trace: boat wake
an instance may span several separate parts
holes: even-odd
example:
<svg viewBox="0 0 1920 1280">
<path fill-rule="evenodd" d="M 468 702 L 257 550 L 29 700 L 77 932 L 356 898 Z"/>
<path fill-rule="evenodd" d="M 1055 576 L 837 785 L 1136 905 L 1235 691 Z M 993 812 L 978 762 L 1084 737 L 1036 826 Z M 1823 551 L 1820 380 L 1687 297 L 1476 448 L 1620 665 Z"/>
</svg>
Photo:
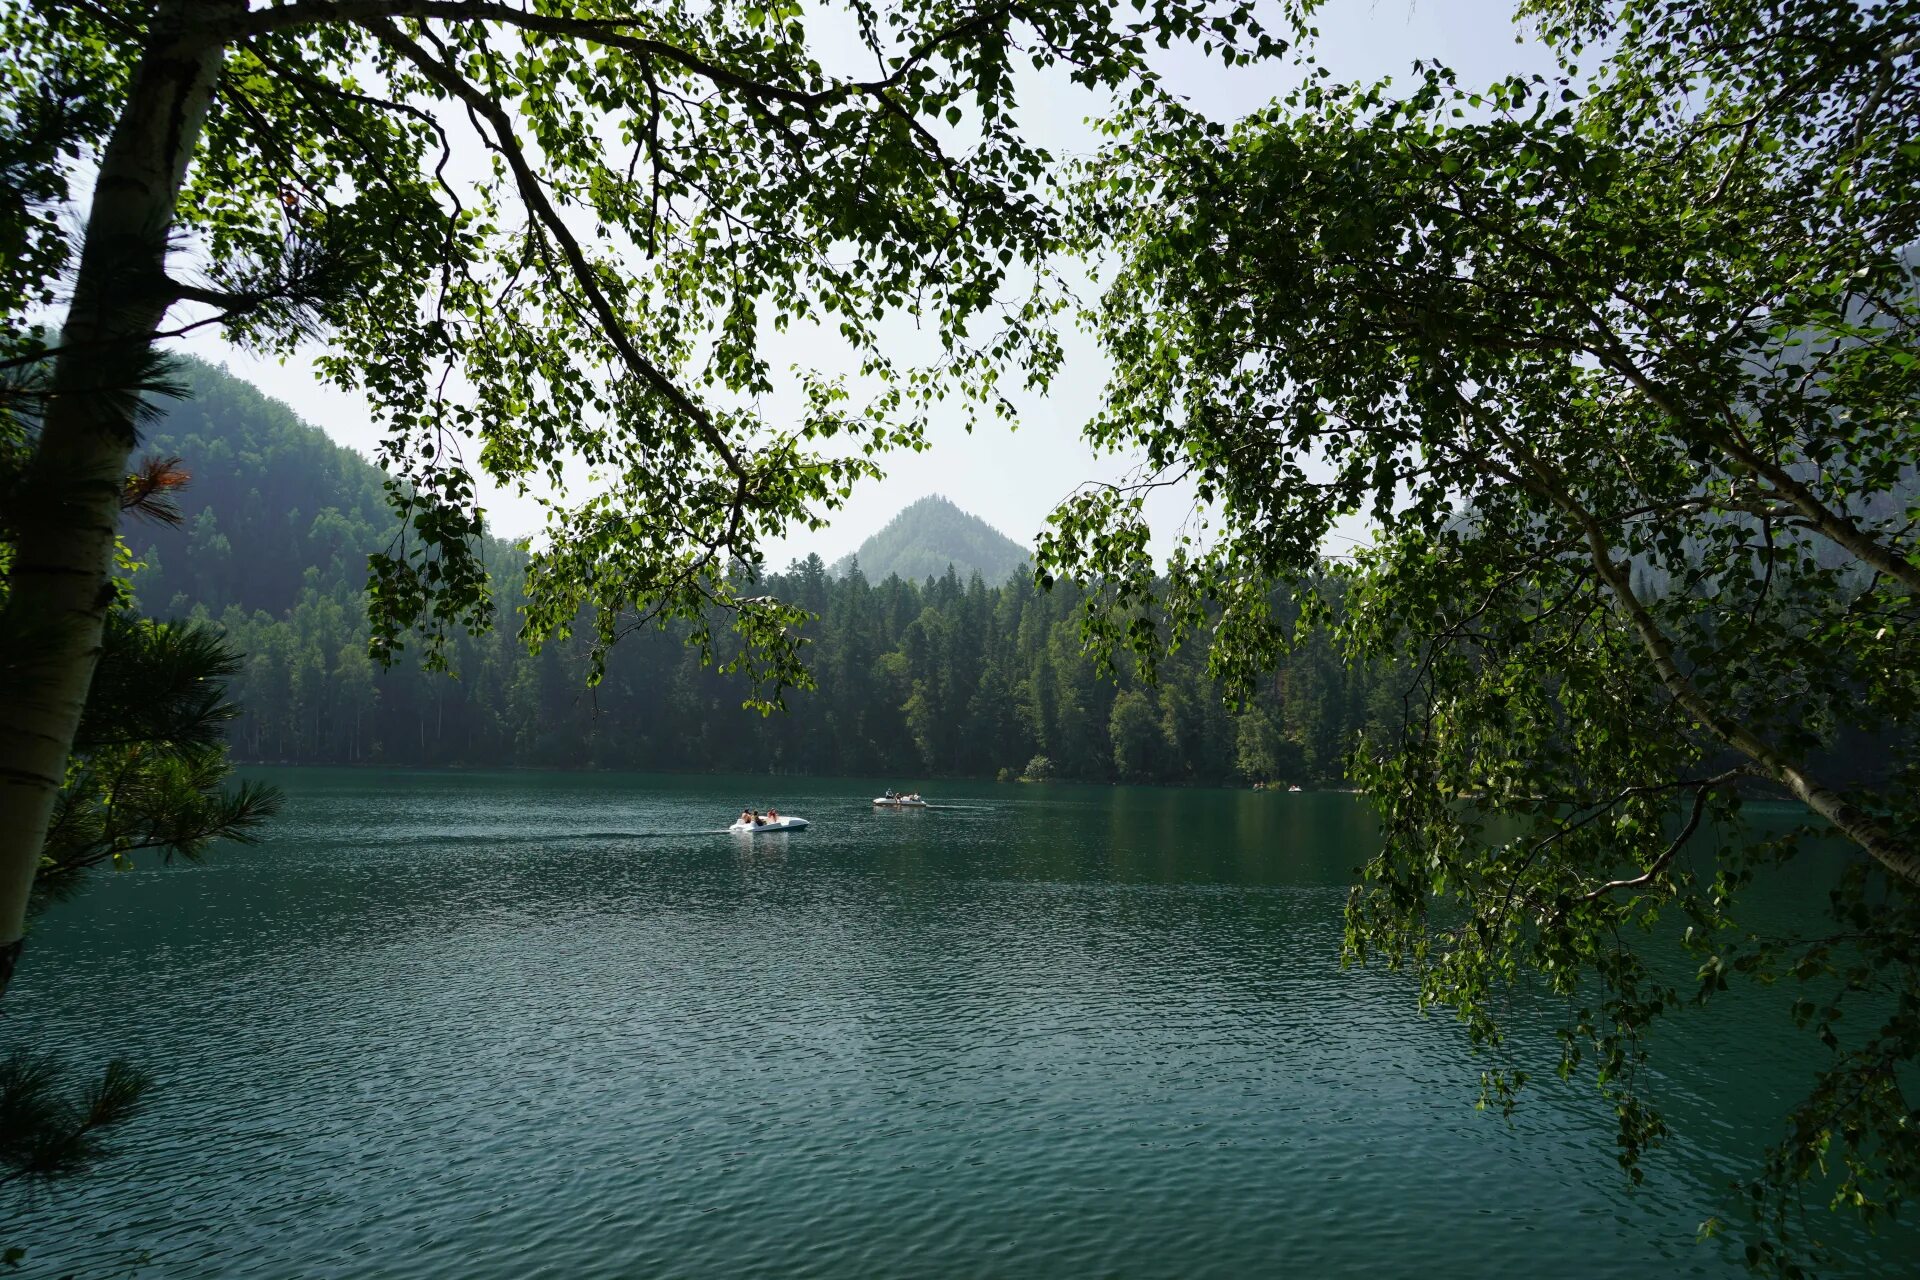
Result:
<svg viewBox="0 0 1920 1280">
<path fill-rule="evenodd" d="M 399 839 L 389 833 L 336 837 L 329 844 L 342 849 L 390 849 L 400 845 L 412 848 L 484 849 L 535 846 L 569 846 L 670 841 L 688 841 L 728 834 L 725 826 L 664 831 L 595 830 L 591 831 L 556 830 L 533 832 L 522 830 L 493 832 L 409 833 Z"/>
</svg>

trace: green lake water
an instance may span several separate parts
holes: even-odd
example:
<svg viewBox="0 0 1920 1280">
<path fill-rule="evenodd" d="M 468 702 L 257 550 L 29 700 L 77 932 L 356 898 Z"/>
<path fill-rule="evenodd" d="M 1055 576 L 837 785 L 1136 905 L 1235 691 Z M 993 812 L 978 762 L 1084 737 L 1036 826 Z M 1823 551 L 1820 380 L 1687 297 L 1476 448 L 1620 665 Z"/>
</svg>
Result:
<svg viewBox="0 0 1920 1280">
<path fill-rule="evenodd" d="M 7 1033 L 57 1047 L 75 1067 L 123 1055 L 155 1071 L 153 1103 L 98 1172 L 50 1192 L 0 1199 L 0 1242 L 29 1248 L 28 1274 L 143 1277 L 741 1277 L 1741 1275 L 1731 1245 L 1693 1242 L 1702 1217 L 1737 1210 L 1725 1187 L 1753 1165 L 1814 1060 L 1769 999 L 1737 997 L 1685 1015 L 1665 1038 L 1656 1086 L 1677 1133 L 1631 1190 L 1613 1164 L 1611 1117 L 1589 1087 L 1551 1079 L 1553 1006 L 1516 1001 L 1519 1046 L 1545 1078 L 1512 1123 L 1473 1109 L 1479 1066 L 1450 1020 L 1419 1017 L 1404 978 L 1338 966 L 1342 900 L 1372 832 L 1354 796 L 975 784 L 928 786 L 940 809 L 876 813 L 871 781 L 255 770 L 289 793 L 269 843 L 190 867 L 110 875 L 42 919 L 6 1007 Z M 1834 1274 L 1910 1275 L 1920 1254 L 1912 1234 L 1845 1240 Z M 811 818 L 802 834 L 737 838 L 720 830 L 748 802 Z M 1781 904 L 1811 898 L 1806 885 L 1779 885 Z"/>
</svg>

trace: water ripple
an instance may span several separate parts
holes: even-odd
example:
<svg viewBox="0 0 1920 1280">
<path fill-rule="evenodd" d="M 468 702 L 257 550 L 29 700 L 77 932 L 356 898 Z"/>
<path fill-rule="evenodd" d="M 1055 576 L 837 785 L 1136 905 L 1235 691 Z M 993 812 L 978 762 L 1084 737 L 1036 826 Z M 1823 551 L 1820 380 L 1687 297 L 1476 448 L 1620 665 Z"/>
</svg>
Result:
<svg viewBox="0 0 1920 1280">
<path fill-rule="evenodd" d="M 1727 1252 L 1691 1240 L 1727 1180 L 1753 1158 L 1777 1074 L 1730 1092 L 1731 1061 L 1791 1054 L 1762 1010 L 1685 1042 L 1666 1082 L 1681 1136 L 1633 1193 L 1612 1169 L 1610 1117 L 1581 1087 L 1544 1086 L 1511 1125 L 1471 1110 L 1477 1067 L 1446 1020 L 1419 1018 L 1399 978 L 1337 966 L 1343 888 L 1369 837 L 1362 812 L 1346 797 L 958 787 L 947 811 L 873 813 L 867 784 L 804 783 L 772 799 L 815 820 L 807 833 L 741 842 L 713 832 L 770 783 L 527 775 L 384 775 L 312 771 L 279 777 L 291 801 L 270 845 L 194 868 L 116 876 L 46 918 L 9 1002 L 11 1019 L 80 1064 L 123 1053 L 157 1071 L 156 1101 L 100 1172 L 11 1213 L 34 1274 L 108 1276 L 145 1251 L 141 1277 L 899 1276 L 1196 1276 L 1393 1274 L 1415 1265 L 1432 1277 L 1530 1273 L 1549 1251 L 1575 1275 L 1739 1274 Z M 1859 1243 L 1859 1266 L 1891 1275 L 1906 1239 Z M 1519 1039 L 1546 1047 L 1545 1009 Z"/>
</svg>

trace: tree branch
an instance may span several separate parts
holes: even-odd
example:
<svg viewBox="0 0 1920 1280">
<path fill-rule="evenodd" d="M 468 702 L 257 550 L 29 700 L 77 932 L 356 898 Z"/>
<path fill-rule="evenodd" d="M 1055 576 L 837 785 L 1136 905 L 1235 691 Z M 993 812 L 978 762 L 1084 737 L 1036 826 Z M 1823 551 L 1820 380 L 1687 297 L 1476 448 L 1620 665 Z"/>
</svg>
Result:
<svg viewBox="0 0 1920 1280">
<path fill-rule="evenodd" d="M 1612 558 L 1610 542 L 1595 516 L 1576 500 L 1557 469 L 1480 410 L 1455 387 L 1454 395 L 1466 410 L 1475 415 L 1529 473 L 1531 490 L 1545 497 L 1575 522 L 1584 534 L 1593 565 L 1651 659 L 1659 679 L 1678 705 L 1714 736 L 1761 767 L 1767 775 L 1899 877 L 1920 886 L 1920 853 L 1901 845 L 1882 823 L 1843 796 L 1807 773 L 1747 727 L 1718 710 L 1681 670 L 1674 646 L 1634 590 L 1627 569 Z"/>
<path fill-rule="evenodd" d="M 1582 895 L 1581 901 L 1591 902 L 1617 890 L 1641 887 L 1650 883 L 1666 870 L 1675 856 L 1697 830 L 1703 817 L 1708 796 L 1714 788 L 1751 774 L 1750 768 L 1740 767 L 1691 784 L 1694 788 L 1694 797 L 1688 818 L 1674 839 L 1640 876 L 1607 882 Z"/>
<path fill-rule="evenodd" d="M 769 99 L 812 110 L 855 96 L 879 95 L 906 82 L 917 68 L 945 46 L 1010 18 L 1018 6 L 1007 2 L 984 9 L 937 31 L 912 48 L 889 75 L 877 80 L 843 82 L 825 90 L 803 90 L 758 80 L 672 43 L 624 33 L 658 23 L 654 15 L 572 18 L 525 11 L 491 0 L 303 0 L 299 3 L 252 11 L 236 19 L 202 28 L 210 38 L 223 42 L 242 41 L 283 30 L 326 23 L 349 23 L 364 26 L 381 37 L 393 19 L 491 22 L 529 32 L 586 39 L 644 57 L 673 63 L 719 87 L 749 97 Z"/>
<path fill-rule="evenodd" d="M 379 40 L 398 53 L 492 128 L 492 138 L 481 132 L 482 141 L 506 160 L 529 211 L 545 228 L 557 244 L 570 274 L 582 291 L 604 335 L 632 373 L 689 421 L 737 477 L 746 473 L 736 453 L 705 409 L 637 349 L 570 228 L 555 208 L 515 137 L 510 120 L 496 101 L 384 20 L 368 23 Z"/>
</svg>

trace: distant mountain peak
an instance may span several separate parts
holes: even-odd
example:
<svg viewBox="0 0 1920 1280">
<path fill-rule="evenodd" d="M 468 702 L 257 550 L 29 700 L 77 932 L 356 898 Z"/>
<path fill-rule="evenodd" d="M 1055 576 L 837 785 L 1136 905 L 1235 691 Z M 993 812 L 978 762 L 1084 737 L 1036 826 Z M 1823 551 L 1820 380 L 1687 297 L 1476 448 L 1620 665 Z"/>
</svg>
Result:
<svg viewBox="0 0 1920 1280">
<path fill-rule="evenodd" d="M 887 525 L 863 542 L 856 552 L 835 564 L 835 575 L 846 575 L 856 561 L 865 578 L 878 582 L 892 575 L 914 580 L 943 576 L 950 566 L 964 580 L 977 571 L 988 584 L 999 585 L 1032 559 L 1029 550 L 941 495 L 929 495 L 903 508 Z"/>
</svg>

